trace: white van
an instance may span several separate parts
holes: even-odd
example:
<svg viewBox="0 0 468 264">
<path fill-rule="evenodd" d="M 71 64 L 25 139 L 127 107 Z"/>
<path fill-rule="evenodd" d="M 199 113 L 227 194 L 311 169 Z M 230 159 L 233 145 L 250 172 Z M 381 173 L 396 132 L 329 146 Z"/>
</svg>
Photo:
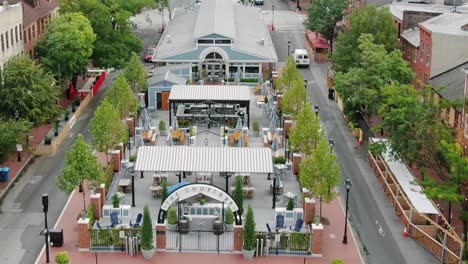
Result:
<svg viewBox="0 0 468 264">
<path fill-rule="evenodd" d="M 295 62 L 298 67 L 301 66 L 309 67 L 310 61 L 308 52 L 304 49 L 295 49 L 292 55 L 293 58 Z"/>
</svg>

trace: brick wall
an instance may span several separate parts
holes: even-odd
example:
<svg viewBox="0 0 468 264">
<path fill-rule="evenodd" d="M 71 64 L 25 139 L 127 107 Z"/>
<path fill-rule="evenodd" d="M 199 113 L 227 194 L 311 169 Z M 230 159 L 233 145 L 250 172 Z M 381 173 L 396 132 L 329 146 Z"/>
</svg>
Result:
<svg viewBox="0 0 468 264">
<path fill-rule="evenodd" d="M 89 251 L 90 243 L 90 234 L 89 227 L 90 229 L 89 223 L 90 219 L 88 218 L 80 218 L 78 221 L 78 240 L 79 238 L 78 245 L 79 251 Z"/>
<path fill-rule="evenodd" d="M 430 13 L 426 12 L 414 11 L 405 10 L 404 12 L 403 10 L 403 16 L 402 31 L 415 27 L 420 23 L 428 20 L 432 18 L 440 15 L 442 13 Z"/>
<path fill-rule="evenodd" d="M 95 193 L 97 194 L 91 194 L 90 197 L 90 205 L 91 203 L 94 207 L 94 215 L 95 219 L 100 220 L 101 218 L 102 212 L 101 195 L 100 193 Z"/>
<path fill-rule="evenodd" d="M 312 227 L 311 250 L 313 255 L 320 256 L 322 255 L 323 235 L 323 225 L 321 224 L 313 224 L 311 225 Z"/>
<path fill-rule="evenodd" d="M 315 215 L 315 208 L 316 202 L 314 198 L 310 198 L 306 197 L 307 198 L 304 198 L 303 208 L 304 212 L 304 222 L 307 224 L 309 224 L 313 222 L 313 219 Z"/>
<path fill-rule="evenodd" d="M 302 159 L 302 155 L 298 153 L 293 153 L 292 164 L 293 162 L 293 174 L 295 175 L 299 175 L 299 165 Z"/>
<path fill-rule="evenodd" d="M 243 226 L 237 225 L 235 225 L 234 228 L 234 251 L 242 251 L 243 243 L 243 235 L 242 237 L 243 230 Z"/>
<path fill-rule="evenodd" d="M 166 223 L 162 224 L 158 224 L 160 223 L 156 224 L 156 250 L 159 251 L 164 251 L 166 248 L 166 230 L 167 228 Z"/>
</svg>

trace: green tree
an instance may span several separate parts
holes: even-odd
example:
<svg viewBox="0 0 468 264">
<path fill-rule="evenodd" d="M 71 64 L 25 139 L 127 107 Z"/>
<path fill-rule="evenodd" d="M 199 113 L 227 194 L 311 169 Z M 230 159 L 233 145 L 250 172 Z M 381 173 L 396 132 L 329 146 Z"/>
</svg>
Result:
<svg viewBox="0 0 468 264">
<path fill-rule="evenodd" d="M 79 75 L 86 74 L 88 62 L 92 54 L 93 50 L 93 43 L 97 39 L 90 22 L 86 17 L 79 13 L 68 13 L 53 18 L 47 27 L 47 30 L 43 38 L 39 41 L 37 49 L 40 55 L 42 64 L 59 80 L 70 80 L 75 78 Z"/>
<path fill-rule="evenodd" d="M 119 112 L 121 119 L 127 116 L 129 112 L 134 112 L 138 105 L 138 100 L 137 98 L 130 88 L 130 86 L 127 81 L 124 74 L 120 73 L 110 88 L 106 95 L 106 98 L 111 105 Z"/>
<path fill-rule="evenodd" d="M 23 138 L 28 135 L 30 128 L 31 130 L 32 124 L 25 120 L 19 119 L 21 120 L 4 119 L 0 117 L 0 164 L 3 169 L 3 164 L 9 157 L 12 151 L 16 149 L 16 145 L 21 143 Z"/>
<path fill-rule="evenodd" d="M 236 180 L 236 185 L 233 196 L 233 200 L 235 201 L 239 208 L 239 212 L 241 216 L 243 212 L 243 210 L 244 196 L 242 188 L 242 181 L 241 177 L 237 177 Z"/>
<path fill-rule="evenodd" d="M 320 137 L 320 122 L 318 118 L 312 110 L 310 103 L 307 103 L 297 117 L 296 123 L 290 130 L 289 134 L 289 138 L 290 148 L 292 152 L 301 153 L 308 155 L 312 154 L 313 151 Z"/>
<path fill-rule="evenodd" d="M 304 83 L 302 79 L 296 78 L 292 83 L 292 87 L 286 90 L 286 91 L 281 102 L 281 106 L 282 114 L 287 115 L 291 115 L 293 119 L 297 118 L 300 113 L 304 107 L 307 107 L 308 98 L 306 89 L 304 87 Z"/>
<path fill-rule="evenodd" d="M 246 217 L 243 234 L 243 239 L 244 243 L 243 248 L 245 250 L 253 250 L 255 249 L 256 239 L 256 227 L 253 210 L 251 206 L 249 205 L 247 210 Z"/>
<path fill-rule="evenodd" d="M 345 111 L 348 115 L 352 115 L 352 112 L 359 112 L 365 114 L 373 114 L 377 112 L 377 109 L 381 102 L 380 88 L 386 84 L 395 83 L 400 83 L 404 84 L 411 83 L 414 78 L 414 73 L 407 62 L 402 59 L 401 51 L 397 50 L 387 53 L 384 46 L 373 43 L 373 36 L 369 34 L 364 34 L 359 37 L 359 44 L 360 56 L 357 67 L 351 68 L 348 72 L 344 73 L 339 72 L 335 77 L 335 88 L 344 97 Z"/>
<path fill-rule="evenodd" d="M 66 155 L 65 166 L 61 174 L 57 180 L 57 184 L 58 188 L 68 194 L 75 190 L 79 185 L 83 186 L 85 180 L 88 181 L 89 186 L 94 186 L 102 180 L 103 180 L 103 170 L 101 165 L 94 154 L 89 145 L 85 142 L 84 137 L 80 134 Z M 86 211 L 85 193 L 83 190 L 83 199 L 84 211 Z"/>
<path fill-rule="evenodd" d="M 323 134 L 319 139 L 317 146 L 312 155 L 308 156 L 305 161 L 300 163 L 300 182 L 303 187 L 310 189 L 312 193 L 318 197 L 320 202 L 320 216 L 322 219 L 322 200 L 327 203 L 331 202 L 336 195 L 335 187 L 340 183 L 340 178 L 341 172 L 334 153 L 330 152 L 330 147 L 327 140 Z"/>
<path fill-rule="evenodd" d="M 393 17 L 388 8 L 384 7 L 378 8 L 373 4 L 353 12 L 350 21 L 350 27 L 337 37 L 336 48 L 332 56 L 332 60 L 337 71 L 346 72 L 351 68 L 358 66 L 359 59 L 361 58 L 358 39 L 363 34 L 369 34 L 373 35 L 375 44 L 384 46 L 387 52 L 393 51 L 397 46 L 397 29 L 393 20 Z"/>
<path fill-rule="evenodd" d="M 307 20 L 305 24 L 307 28 L 313 31 L 318 32 L 325 36 L 330 42 L 330 53 L 333 49 L 333 43 L 335 31 L 336 23 L 342 20 L 345 14 L 346 10 L 345 10 L 348 5 L 348 0 L 315 0 L 308 8 L 308 16 Z"/>
<path fill-rule="evenodd" d="M 146 92 L 148 89 L 148 74 L 140 58 L 136 53 L 132 53 L 130 61 L 124 70 L 124 75 L 131 87 L 134 92 Z"/>
<path fill-rule="evenodd" d="M 283 67 L 281 75 L 276 79 L 275 80 L 275 89 L 278 93 L 282 93 L 292 88 L 293 88 L 294 85 L 299 79 L 303 87 L 303 80 L 302 76 L 297 68 L 296 64 L 291 56 L 289 56 L 286 65 Z"/>
<path fill-rule="evenodd" d="M 59 96 L 59 91 L 55 85 L 54 78 L 42 69 L 41 66 L 35 63 L 27 55 L 19 55 L 10 59 L 5 65 L 2 73 L 3 83 L 0 87 L 0 115 L 6 118 L 16 117 L 27 120 L 35 125 L 39 125 L 48 120 L 53 120 L 58 114 L 60 110 L 56 102 Z"/>
<path fill-rule="evenodd" d="M 143 210 L 143 217 L 141 231 L 141 248 L 144 250 L 150 250 L 154 248 L 154 244 L 153 229 L 151 217 L 149 209 L 147 205 L 146 204 Z"/>
<path fill-rule="evenodd" d="M 109 103 L 107 99 L 104 99 L 101 104 L 97 109 L 93 118 L 91 121 L 91 133 L 93 136 L 92 142 L 98 151 L 105 151 L 108 163 L 108 150 L 124 138 L 124 131 L 125 131 L 123 122 L 121 121 L 118 113 L 116 109 Z"/>
</svg>

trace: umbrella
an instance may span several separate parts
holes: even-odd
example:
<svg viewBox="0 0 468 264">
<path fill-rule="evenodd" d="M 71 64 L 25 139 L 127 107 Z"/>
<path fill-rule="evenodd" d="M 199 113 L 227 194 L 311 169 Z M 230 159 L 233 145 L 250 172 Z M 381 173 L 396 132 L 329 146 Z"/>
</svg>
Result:
<svg viewBox="0 0 468 264">
<path fill-rule="evenodd" d="M 271 118 L 269 125 L 269 130 L 271 133 L 275 133 L 276 131 L 277 126 L 276 125 L 276 120 L 272 119 Z"/>
<path fill-rule="evenodd" d="M 238 120 L 236 126 L 236 130 L 238 131 L 242 130 L 243 127 L 241 118 L 238 118 Z"/>
<path fill-rule="evenodd" d="M 259 72 L 258 83 L 263 83 L 263 75 L 264 74 L 260 73 Z"/>
<path fill-rule="evenodd" d="M 143 95 L 141 98 L 140 96 L 140 108 L 146 108 L 146 104 L 145 103 Z"/>
<path fill-rule="evenodd" d="M 274 105 L 272 110 L 271 108 L 270 119 L 273 120 L 277 121 L 279 118 L 277 114 L 277 112 L 276 105 L 275 107 Z"/>
<path fill-rule="evenodd" d="M 167 140 L 167 144 L 170 146 L 174 146 L 174 143 L 173 138 L 171 132 L 169 132 L 168 135 Z"/>
<path fill-rule="evenodd" d="M 260 93 L 261 91 L 261 95 L 266 95 L 267 93 L 267 91 L 266 84 L 262 84 L 262 87 Z"/>
<path fill-rule="evenodd" d="M 173 116 L 172 124 L 173 130 L 177 130 L 179 127 L 178 123 L 177 118 L 176 116 Z"/>
<path fill-rule="evenodd" d="M 238 143 L 237 142 L 238 147 L 243 147 L 245 146 L 244 139 L 244 134 L 241 134 L 239 138 Z"/>
<path fill-rule="evenodd" d="M 143 126 L 142 126 L 145 131 L 149 131 L 151 129 L 150 126 L 150 119 L 146 108 L 143 108 L 140 114 L 140 117 L 142 117 L 142 120 Z"/>
<path fill-rule="evenodd" d="M 284 194 L 284 196 L 290 199 L 295 199 L 296 198 L 296 194 L 292 193 L 293 192 L 288 192 Z"/>
<path fill-rule="evenodd" d="M 272 143 L 270 147 L 273 151 L 274 152 L 275 152 L 279 149 L 277 137 L 275 136 Z"/>
<path fill-rule="evenodd" d="M 242 72 L 239 66 L 237 68 L 237 72 L 235 74 L 235 81 L 236 83 L 240 83 L 240 80 Z"/>
</svg>

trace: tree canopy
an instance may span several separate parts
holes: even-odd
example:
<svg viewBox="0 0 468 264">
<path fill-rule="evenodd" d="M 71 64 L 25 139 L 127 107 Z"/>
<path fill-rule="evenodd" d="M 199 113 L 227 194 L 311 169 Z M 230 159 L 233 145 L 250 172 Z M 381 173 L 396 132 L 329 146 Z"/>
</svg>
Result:
<svg viewBox="0 0 468 264">
<path fill-rule="evenodd" d="M 301 77 L 300 79 L 296 78 L 292 84 L 292 87 L 286 90 L 286 91 L 281 102 L 281 106 L 282 114 L 287 115 L 291 115 L 293 119 L 297 118 L 298 116 L 305 107 L 307 107 L 308 98 L 306 89 L 304 87 L 304 83 Z"/>
<path fill-rule="evenodd" d="M 108 101 L 119 113 L 121 119 L 128 116 L 129 112 L 134 112 L 138 106 L 138 100 L 132 91 L 126 79 L 122 73 L 120 73 L 110 88 L 106 95 Z"/>
<path fill-rule="evenodd" d="M 320 137 L 320 122 L 318 118 L 312 110 L 310 103 L 306 103 L 302 110 L 297 117 L 295 125 L 291 127 L 289 134 L 289 139 L 290 147 L 291 151 L 295 152 L 299 152 L 307 155 L 311 155 Z"/>
<path fill-rule="evenodd" d="M 88 19 L 79 13 L 68 13 L 53 18 L 47 27 L 47 31 L 42 39 L 39 41 L 37 49 L 40 55 L 42 65 L 52 73 L 57 79 L 66 80 L 71 80 L 72 78 L 86 73 L 88 62 L 93 52 L 93 44 L 96 38 L 90 23 Z"/>
<path fill-rule="evenodd" d="M 136 53 L 132 53 L 131 58 L 124 70 L 124 75 L 131 87 L 134 92 L 146 92 L 148 89 L 148 74 L 140 58 Z"/>
<path fill-rule="evenodd" d="M 387 52 L 393 51 L 397 46 L 397 30 L 393 20 L 393 17 L 388 8 L 378 8 L 373 4 L 367 6 L 352 13 L 350 21 L 350 27 L 337 37 L 336 48 L 332 56 L 332 60 L 337 71 L 347 72 L 351 68 L 358 66 L 361 51 L 359 47 L 360 44 L 358 40 L 362 34 L 372 34 L 374 39 L 375 44 L 384 46 Z"/>
<path fill-rule="evenodd" d="M 275 89 L 278 93 L 282 93 L 293 87 L 295 82 L 299 80 L 303 86 L 303 78 L 298 69 L 297 68 L 296 64 L 293 59 L 292 56 L 289 56 L 286 64 L 282 69 L 281 75 L 277 78 L 275 80 Z"/>
<path fill-rule="evenodd" d="M 28 135 L 30 129 L 31 129 L 32 125 L 30 122 L 20 119 L 21 120 L 4 119 L 0 117 L 0 165 L 2 165 L 9 157 L 12 151 L 16 149 L 16 145 L 21 143 L 23 138 Z"/>
<path fill-rule="evenodd" d="M 60 110 L 56 102 L 59 96 L 59 91 L 55 84 L 53 76 L 43 70 L 40 65 L 35 63 L 27 55 L 19 55 L 10 59 L 5 65 L 2 73 L 3 79 L 3 85 L 0 81 L 0 115 L 6 118 L 16 117 L 27 120 L 35 125 L 39 125 L 49 120 L 53 120 L 58 114 Z"/>
</svg>

